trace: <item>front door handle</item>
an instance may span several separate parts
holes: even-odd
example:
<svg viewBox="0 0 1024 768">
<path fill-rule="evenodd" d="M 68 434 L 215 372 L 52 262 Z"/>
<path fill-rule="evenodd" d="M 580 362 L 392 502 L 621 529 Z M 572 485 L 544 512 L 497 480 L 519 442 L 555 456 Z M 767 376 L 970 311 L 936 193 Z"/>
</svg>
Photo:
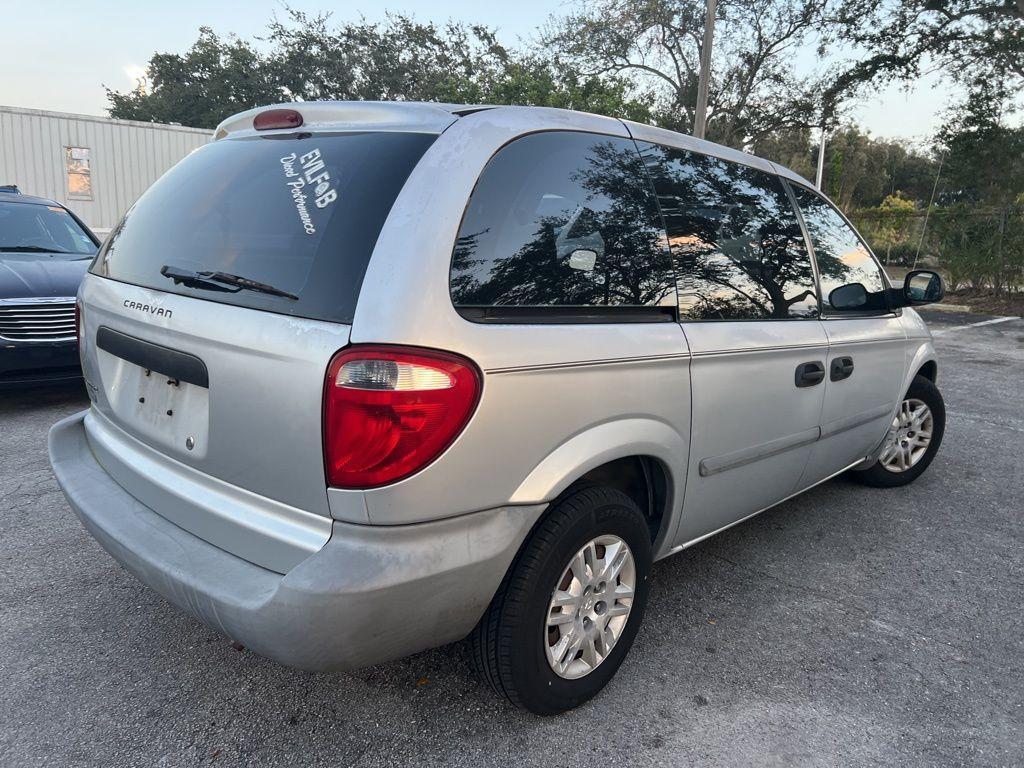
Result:
<svg viewBox="0 0 1024 768">
<path fill-rule="evenodd" d="M 852 357 L 847 357 L 833 359 L 830 366 L 830 380 L 834 382 L 842 380 L 850 377 L 854 370 L 854 363 Z"/>
<path fill-rule="evenodd" d="M 820 361 L 808 361 L 797 366 L 795 374 L 795 383 L 798 388 L 808 387 L 816 385 L 822 382 L 825 376 L 825 370 L 824 363 Z"/>
</svg>

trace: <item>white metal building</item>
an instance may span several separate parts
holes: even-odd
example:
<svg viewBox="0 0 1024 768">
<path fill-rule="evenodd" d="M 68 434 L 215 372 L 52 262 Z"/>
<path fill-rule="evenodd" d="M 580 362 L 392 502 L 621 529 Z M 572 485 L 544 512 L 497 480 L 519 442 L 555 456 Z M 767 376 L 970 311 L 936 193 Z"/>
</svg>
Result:
<svg viewBox="0 0 1024 768">
<path fill-rule="evenodd" d="M 102 238 L 134 202 L 155 180 L 187 154 L 210 140 L 212 131 L 177 126 L 0 106 L 0 184 L 16 184 L 23 193 L 57 200 L 72 210 Z"/>
</svg>

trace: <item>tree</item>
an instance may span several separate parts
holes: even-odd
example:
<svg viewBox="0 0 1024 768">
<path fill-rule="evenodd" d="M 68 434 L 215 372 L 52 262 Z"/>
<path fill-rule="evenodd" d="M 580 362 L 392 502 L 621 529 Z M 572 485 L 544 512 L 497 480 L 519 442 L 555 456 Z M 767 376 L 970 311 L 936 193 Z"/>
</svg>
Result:
<svg viewBox="0 0 1024 768">
<path fill-rule="evenodd" d="M 826 192 L 847 212 L 863 208 L 873 208 L 881 204 L 886 197 L 899 194 L 924 205 L 930 196 L 937 169 L 936 159 L 901 140 L 874 138 L 855 125 L 846 124 L 831 133 L 826 144 L 826 172 L 823 183 Z M 809 179 L 815 176 L 819 136 L 805 127 L 776 131 L 760 138 L 748 148 L 755 154 L 781 164 Z"/>
<path fill-rule="evenodd" d="M 1006 124 L 1006 92 L 993 83 L 982 81 L 972 84 L 971 93 L 963 105 L 950 112 L 950 118 L 937 136 L 938 148 L 946 157 L 943 173 L 943 190 L 939 201 L 950 208 L 948 220 L 942 228 L 945 236 L 942 240 L 944 255 L 955 254 L 959 261 L 969 264 L 971 282 L 977 287 L 984 285 L 992 287 L 998 296 L 1010 284 L 1020 279 L 1024 264 L 1024 242 L 1021 238 L 1020 221 L 1024 213 L 1017 202 L 1024 193 L 1024 127 L 1013 127 Z"/>
<path fill-rule="evenodd" d="M 817 123 L 817 96 L 823 85 L 818 78 L 797 76 L 792 57 L 797 48 L 811 39 L 822 22 L 829 0 L 720 0 L 708 112 L 708 138 L 737 147 L 746 147 L 771 133 Z M 666 127 L 683 131 L 692 130 L 705 8 L 704 0 L 591 0 L 577 11 L 551 21 L 542 41 L 562 65 L 589 75 L 627 77 L 639 87 L 654 89 L 657 99 L 656 120 Z"/>
<path fill-rule="evenodd" d="M 114 118 L 179 124 L 196 127 L 212 128 L 226 116 L 262 104 L 285 101 L 285 93 L 269 73 L 266 59 L 248 43 L 233 37 L 220 38 L 209 27 L 200 27 L 198 39 L 184 55 L 169 53 L 155 53 L 150 59 L 145 80 L 139 83 L 135 89 L 122 93 L 107 89 L 110 116 Z"/>
<path fill-rule="evenodd" d="M 271 48 L 269 60 L 279 82 L 294 100 L 422 100 L 475 102 L 510 58 L 509 52 L 502 47 L 488 28 L 477 25 L 421 23 L 404 14 L 388 14 L 383 23 L 371 23 L 364 20 L 332 24 L 330 13 L 309 14 L 289 8 L 285 21 L 276 19 L 270 24 L 265 41 Z"/>
<path fill-rule="evenodd" d="M 828 29 L 830 39 L 842 38 L 847 44 L 867 50 L 867 54 L 852 64 L 837 81 L 837 88 L 884 79 L 910 80 L 920 75 L 924 67 L 937 67 L 954 78 L 970 84 L 980 79 L 1008 82 L 1017 93 L 1024 88 L 1024 0 L 904 0 L 885 2 L 874 0 L 844 0 Z"/>
<path fill-rule="evenodd" d="M 891 262 L 892 250 L 894 246 L 901 245 L 907 241 L 907 225 L 916 211 L 916 207 L 913 201 L 906 199 L 899 191 L 886 197 L 873 211 L 877 215 L 873 233 L 873 241 L 886 249 L 885 262 L 888 266 Z"/>
<path fill-rule="evenodd" d="M 1007 122 L 1007 93 L 990 83 L 976 82 L 964 102 L 949 110 L 947 120 L 936 136 L 937 151 L 946 156 L 943 173 L 943 201 L 948 202 L 965 202 L 1000 207 L 1011 205 L 1024 190 L 1024 128 L 1010 126 Z"/>
<path fill-rule="evenodd" d="M 792 170 L 807 179 L 814 179 L 816 173 L 817 137 L 808 126 L 801 126 L 782 129 L 765 134 L 750 144 L 748 148 L 752 153 L 778 163 Z"/>
<path fill-rule="evenodd" d="M 621 78 L 582 74 L 556 67 L 550 59 L 532 53 L 507 51 L 497 40 L 492 29 L 477 25 L 420 23 L 403 14 L 389 14 L 383 23 L 349 22 L 333 25 L 329 14 L 311 15 L 288 9 L 286 19 L 272 21 L 262 42 L 263 51 L 238 38 L 220 38 L 207 28 L 201 28 L 199 39 L 186 54 L 156 53 L 149 62 L 146 81 L 130 92 L 108 91 L 111 117 L 183 124 L 211 128 L 235 112 L 269 103 L 330 99 L 349 100 L 403 100 L 555 106 L 645 120 L 650 120 L 649 100 Z"/>
<path fill-rule="evenodd" d="M 524 56 L 508 63 L 504 71 L 496 78 L 482 100 L 484 103 L 544 106 L 569 109 L 623 118 L 645 123 L 651 122 L 653 98 L 646 94 L 635 95 L 631 84 L 623 78 L 612 76 L 583 75 L 570 69 L 557 68 L 550 60 L 537 56 Z"/>
</svg>

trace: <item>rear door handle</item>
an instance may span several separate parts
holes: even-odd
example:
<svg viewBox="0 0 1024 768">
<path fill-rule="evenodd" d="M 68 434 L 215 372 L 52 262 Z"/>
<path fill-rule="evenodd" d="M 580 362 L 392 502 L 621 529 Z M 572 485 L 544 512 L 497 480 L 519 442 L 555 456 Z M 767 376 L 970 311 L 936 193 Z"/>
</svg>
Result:
<svg viewBox="0 0 1024 768">
<path fill-rule="evenodd" d="M 825 376 L 825 370 L 824 363 L 820 361 L 808 361 L 797 366 L 795 374 L 795 383 L 798 388 L 808 387 L 816 385 L 822 382 Z"/>
<path fill-rule="evenodd" d="M 847 357 L 833 359 L 830 366 L 830 377 L 831 381 L 839 381 L 850 377 L 854 370 L 854 363 L 852 357 Z"/>
</svg>

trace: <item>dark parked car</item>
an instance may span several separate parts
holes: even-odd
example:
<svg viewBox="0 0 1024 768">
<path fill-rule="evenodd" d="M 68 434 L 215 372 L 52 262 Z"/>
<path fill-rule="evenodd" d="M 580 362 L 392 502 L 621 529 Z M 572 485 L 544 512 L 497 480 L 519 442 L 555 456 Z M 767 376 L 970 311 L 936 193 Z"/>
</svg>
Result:
<svg viewBox="0 0 1024 768">
<path fill-rule="evenodd" d="M 75 299 L 80 282 L 99 246 L 99 241 L 73 213 L 54 201 L 22 194 L 14 186 L 2 186 L 0 190 L 0 387 L 73 380 L 81 376 L 75 326 Z"/>
</svg>

